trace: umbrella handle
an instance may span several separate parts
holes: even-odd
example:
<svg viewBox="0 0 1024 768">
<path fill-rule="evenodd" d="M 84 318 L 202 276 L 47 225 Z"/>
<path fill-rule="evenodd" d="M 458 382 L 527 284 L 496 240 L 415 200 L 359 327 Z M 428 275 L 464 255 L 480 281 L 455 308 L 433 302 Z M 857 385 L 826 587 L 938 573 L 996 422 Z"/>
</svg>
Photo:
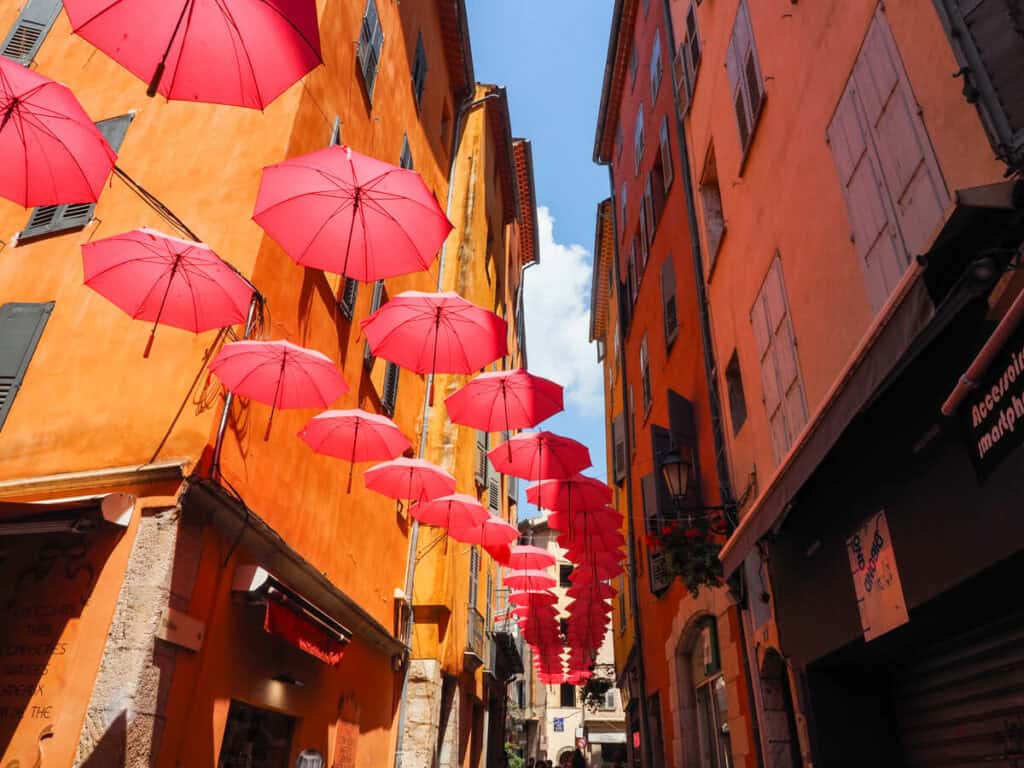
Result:
<svg viewBox="0 0 1024 768">
<path fill-rule="evenodd" d="M 144 359 L 148 359 L 151 350 L 155 339 L 155 327 L 151 332 L 144 350 L 143 357 Z"/>
<path fill-rule="evenodd" d="M 276 409 L 276 405 L 272 405 L 272 409 L 265 432 L 264 437 L 264 442 L 267 442 L 271 433 L 272 424 L 274 415 Z"/>
</svg>

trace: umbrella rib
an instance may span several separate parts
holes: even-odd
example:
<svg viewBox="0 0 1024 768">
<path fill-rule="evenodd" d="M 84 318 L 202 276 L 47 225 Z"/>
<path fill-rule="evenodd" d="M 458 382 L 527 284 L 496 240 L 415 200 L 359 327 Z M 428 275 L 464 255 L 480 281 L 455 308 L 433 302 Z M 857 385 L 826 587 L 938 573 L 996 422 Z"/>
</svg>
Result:
<svg viewBox="0 0 1024 768">
<path fill-rule="evenodd" d="M 19 119 L 15 121 L 16 127 L 24 129 L 23 123 L 28 123 L 30 117 L 37 121 L 33 127 L 38 131 L 45 134 L 61 147 L 77 169 L 82 179 L 91 190 L 88 177 L 78 160 L 77 156 L 67 148 L 66 144 L 33 112 L 28 111 L 24 114 L 19 114 Z M 22 145 L 25 150 L 25 160 L 26 188 L 28 176 L 28 148 L 25 138 L 25 133 L 19 130 L 19 134 L 22 138 Z M 52 183 L 55 187 L 59 186 L 57 181 L 53 174 L 51 165 L 48 161 L 45 167 Z M 66 119 L 75 124 L 69 117 L 61 117 L 57 119 Z"/>
<path fill-rule="evenodd" d="M 317 229 L 311 237 L 303 249 L 300 257 L 298 263 L 302 264 L 307 254 L 328 224 L 332 222 L 336 216 L 342 213 L 346 206 L 352 202 L 350 199 L 345 199 L 338 208 L 323 220 Z"/>
<path fill-rule="evenodd" d="M 185 24 L 185 29 L 181 36 L 181 43 L 175 65 L 170 75 L 170 81 L 167 88 L 167 98 L 170 99 L 170 95 L 173 91 L 181 61 L 184 57 L 185 47 L 189 39 L 189 33 L 191 26 L 192 17 L 195 10 L 195 2 L 192 0 L 183 0 L 183 3 L 188 4 L 188 14 Z M 179 21 L 173 32 L 162 60 L 166 66 L 167 57 L 169 56 L 175 40 L 178 36 L 181 18 L 179 16 Z"/>
<path fill-rule="evenodd" d="M 82 21 L 81 23 L 73 28 L 73 31 L 77 33 L 81 29 L 94 21 L 118 5 L 120 5 L 123 0 L 114 0 L 114 1 L 95 13 L 87 19 Z"/>
<path fill-rule="evenodd" d="M 235 19 L 223 0 L 214 0 L 221 11 L 222 16 L 237 36 L 232 39 L 233 46 L 236 50 L 236 66 L 239 71 L 239 91 L 243 91 L 241 71 L 241 63 L 237 54 L 237 48 L 241 49 L 251 77 L 259 108 L 262 112 L 265 106 L 253 63 L 244 39 Z"/>
<path fill-rule="evenodd" d="M 373 203 L 379 213 L 392 221 L 396 228 L 409 243 L 423 262 L 424 256 L 416 242 L 406 230 L 402 224 L 385 208 L 376 203 L 372 198 L 367 198 L 368 202 L 366 205 Z M 365 228 L 365 215 L 361 209 L 360 214 L 363 219 Z"/>
</svg>

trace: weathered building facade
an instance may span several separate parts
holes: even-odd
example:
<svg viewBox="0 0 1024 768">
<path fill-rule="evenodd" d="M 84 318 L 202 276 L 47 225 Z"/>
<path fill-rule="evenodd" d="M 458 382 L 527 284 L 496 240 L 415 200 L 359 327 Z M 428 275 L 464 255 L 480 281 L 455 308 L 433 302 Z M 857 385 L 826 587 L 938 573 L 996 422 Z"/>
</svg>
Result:
<svg viewBox="0 0 1024 768">
<path fill-rule="evenodd" d="M 5 201 L 0 208 L 0 498 L 0 765 L 237 765 L 257 754 L 266 766 L 291 766 L 302 750 L 314 750 L 337 766 L 419 765 L 418 744 L 450 766 L 482 766 L 489 748 L 487 718 L 506 680 L 515 658 L 497 658 L 489 625 L 491 557 L 453 542 L 432 547 L 434 530 L 418 532 L 407 509 L 366 489 L 358 475 L 348 487 L 346 463 L 312 453 L 295 435 L 314 412 L 278 411 L 269 430 L 270 408 L 241 398 L 228 401 L 205 367 L 225 341 L 243 336 L 242 327 L 197 335 L 161 328 L 149 358 L 142 357 L 148 331 L 82 284 L 81 244 L 144 225 L 174 233 L 173 222 L 183 222 L 256 286 L 262 297 L 251 330 L 253 338 L 284 339 L 324 353 L 341 369 L 351 390 L 332 406 L 389 414 L 419 454 L 451 470 L 463 492 L 475 493 L 505 519 L 515 519 L 511 490 L 476 484 L 477 439 L 445 427 L 443 393 L 466 380 L 438 381 L 432 406 L 426 378 L 371 356 L 357 323 L 401 290 L 455 290 L 509 320 L 507 368 L 523 362 L 521 268 L 536 255 L 528 142 L 511 140 L 504 95 L 479 103 L 493 88 L 475 85 L 464 5 L 458 1 L 318 3 L 324 63 L 262 111 L 145 98 L 145 85 L 72 33 L 58 1 L 30 0 L 0 8 L 0 52 L 68 85 L 119 152 L 118 168 L 97 204 L 27 211 Z M 418 171 L 456 227 L 431 270 L 362 286 L 294 263 L 251 219 L 262 167 L 333 143 Z M 269 597 L 318 629 L 341 659 L 329 664 L 267 630 Z M 437 738 L 446 696 L 459 702 L 450 738 Z M 457 682 L 445 695 L 426 686 L 442 673 Z M 430 617 L 435 601 L 450 606 L 450 615 Z"/>
<path fill-rule="evenodd" d="M 1012 765 L 1020 751 L 1019 608 L 996 586 L 1020 580 L 1024 532 L 1012 500 L 1020 491 L 1015 421 L 1022 223 L 1020 78 L 1024 49 L 1018 3 L 937 1 L 793 3 L 667 1 L 678 121 L 692 235 L 671 247 L 694 246 L 697 280 L 688 288 L 707 311 L 708 325 L 681 322 L 681 338 L 688 347 L 702 347 L 720 400 L 723 467 L 738 507 L 738 523 L 719 554 L 739 605 L 740 634 L 747 639 L 758 745 L 765 765 Z"/>
</svg>

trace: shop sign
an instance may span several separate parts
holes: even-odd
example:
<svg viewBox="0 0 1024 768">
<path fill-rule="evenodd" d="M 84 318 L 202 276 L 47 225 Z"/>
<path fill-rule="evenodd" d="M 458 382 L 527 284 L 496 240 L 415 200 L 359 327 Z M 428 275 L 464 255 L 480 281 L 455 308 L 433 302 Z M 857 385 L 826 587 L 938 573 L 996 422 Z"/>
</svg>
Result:
<svg viewBox="0 0 1024 768">
<path fill-rule="evenodd" d="M 869 641 L 909 621 L 905 600 L 884 510 L 872 516 L 847 540 L 847 548 L 865 642 Z"/>
<path fill-rule="evenodd" d="M 167 607 L 162 612 L 157 629 L 156 636 L 166 642 L 186 648 L 193 651 L 198 651 L 201 647 L 205 631 L 205 623 L 180 611 Z"/>
<path fill-rule="evenodd" d="M 564 718 L 553 718 L 553 732 L 564 732 Z"/>
<path fill-rule="evenodd" d="M 1024 442 L 1024 328 L 1016 333 L 990 365 L 987 373 L 979 387 L 968 394 L 961 409 L 971 457 L 980 479 L 987 477 L 1004 458 Z"/>
</svg>

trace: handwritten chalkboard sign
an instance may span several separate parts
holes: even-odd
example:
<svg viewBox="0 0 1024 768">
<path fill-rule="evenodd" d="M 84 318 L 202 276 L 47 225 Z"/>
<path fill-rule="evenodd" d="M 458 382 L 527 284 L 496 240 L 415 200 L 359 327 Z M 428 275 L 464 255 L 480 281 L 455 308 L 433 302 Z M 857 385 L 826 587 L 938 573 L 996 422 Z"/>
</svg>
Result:
<svg viewBox="0 0 1024 768">
<path fill-rule="evenodd" d="M 869 641 L 909 621 L 908 614 L 886 517 L 882 510 L 868 519 L 846 542 L 861 621 L 865 641 Z"/>
</svg>

